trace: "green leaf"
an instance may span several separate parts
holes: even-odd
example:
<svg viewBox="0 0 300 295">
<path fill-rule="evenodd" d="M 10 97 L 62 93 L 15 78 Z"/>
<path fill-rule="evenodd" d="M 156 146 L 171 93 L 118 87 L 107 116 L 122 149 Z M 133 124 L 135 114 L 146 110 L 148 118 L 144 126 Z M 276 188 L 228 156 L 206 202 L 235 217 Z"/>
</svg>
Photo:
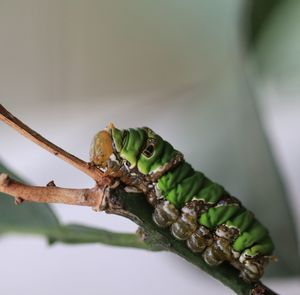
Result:
<svg viewBox="0 0 300 295">
<path fill-rule="evenodd" d="M 265 27 L 268 22 L 269 18 L 271 18 L 273 13 L 277 8 L 280 4 L 284 2 L 283 0 L 263 0 L 265 1 L 257 0 L 249 0 L 245 8 L 245 12 L 244 16 L 246 21 L 244 23 L 246 31 L 246 40 L 250 47 L 255 46 L 256 43 Z"/>
<path fill-rule="evenodd" d="M 5 195 L 1 193 L 0 196 L 0 233 L 13 233 L 34 234 L 45 235 L 45 236 L 58 234 L 60 231 L 60 226 L 59 222 L 57 218 L 52 210 L 49 205 L 45 204 L 28 203 L 26 202 L 19 206 L 14 205 L 14 199 Z M 6 173 L 15 178 L 21 180 L 13 174 L 13 173 L 0 163 L 0 172 Z"/>
<path fill-rule="evenodd" d="M 284 90 L 285 98 L 291 96 L 296 96 L 298 99 L 298 91 L 300 76 L 300 63 L 299 59 L 300 41 L 300 24 L 299 20 L 300 16 L 300 2 L 296 0 L 285 0 L 273 12 L 268 19 L 264 27 L 261 29 L 260 38 L 257 40 L 254 53 L 260 70 L 267 82 L 273 86 L 277 91 Z"/>
<path fill-rule="evenodd" d="M 113 232 L 106 230 L 98 228 L 94 228 L 77 224 L 70 224 L 68 225 L 62 226 L 62 231 L 61 235 L 50 239 L 49 240 L 50 243 L 59 242 L 70 244 L 78 244 L 95 243 L 99 243 L 112 246 L 127 247 L 136 248 L 154 251 L 159 251 L 163 249 L 153 246 L 148 245 L 142 241 L 138 234 L 121 233 Z"/>
</svg>

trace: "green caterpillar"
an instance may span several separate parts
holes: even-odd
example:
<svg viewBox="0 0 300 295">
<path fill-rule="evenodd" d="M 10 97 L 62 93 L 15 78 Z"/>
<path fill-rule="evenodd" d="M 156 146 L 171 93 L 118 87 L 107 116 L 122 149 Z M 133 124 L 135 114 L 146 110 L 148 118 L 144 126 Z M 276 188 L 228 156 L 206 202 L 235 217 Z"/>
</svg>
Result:
<svg viewBox="0 0 300 295">
<path fill-rule="evenodd" d="M 185 240 L 191 251 L 201 254 L 207 264 L 214 266 L 226 261 L 239 270 L 243 279 L 247 281 L 257 281 L 263 275 L 264 269 L 268 262 L 273 259 L 272 255 L 274 247 L 267 230 L 237 199 L 232 196 L 220 185 L 207 178 L 203 173 L 196 171 L 184 160 L 183 155 L 150 129 L 146 127 L 126 130 L 120 130 L 111 125 L 107 129 L 96 134 L 92 143 L 90 152 L 91 162 L 107 175 L 124 184 L 129 188 L 141 191 L 146 195 L 147 199 L 154 207 L 153 219 L 159 227 L 169 227 L 174 237 L 180 240 Z"/>
</svg>

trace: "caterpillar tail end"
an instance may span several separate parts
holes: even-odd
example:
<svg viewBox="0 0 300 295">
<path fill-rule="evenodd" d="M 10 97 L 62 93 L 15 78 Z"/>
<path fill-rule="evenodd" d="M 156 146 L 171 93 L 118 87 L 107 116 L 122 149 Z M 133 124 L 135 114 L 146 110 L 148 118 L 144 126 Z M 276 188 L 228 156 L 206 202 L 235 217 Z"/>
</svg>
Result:
<svg viewBox="0 0 300 295">
<path fill-rule="evenodd" d="M 264 274 L 264 270 L 268 263 L 271 261 L 275 262 L 278 259 L 274 256 L 258 256 L 250 257 L 243 254 L 242 254 L 239 259 L 240 265 L 236 266 L 240 271 L 240 275 L 244 281 L 249 282 L 255 282 L 259 280 L 263 275 Z"/>
</svg>

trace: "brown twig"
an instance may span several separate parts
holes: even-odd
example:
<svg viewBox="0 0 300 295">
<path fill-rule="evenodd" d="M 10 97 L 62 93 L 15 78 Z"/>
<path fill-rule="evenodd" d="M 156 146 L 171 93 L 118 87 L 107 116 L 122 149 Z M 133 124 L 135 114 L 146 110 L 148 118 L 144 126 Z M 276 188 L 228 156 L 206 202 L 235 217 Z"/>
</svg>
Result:
<svg viewBox="0 0 300 295">
<path fill-rule="evenodd" d="M 60 203 L 72 205 L 76 205 L 93 207 L 94 209 L 99 210 L 105 194 L 105 187 L 97 185 L 93 188 L 89 189 L 73 189 L 63 188 L 52 186 L 43 187 L 26 185 L 10 178 L 7 174 L 1 173 L 0 176 L 0 191 L 14 197 L 17 205 L 25 200 L 33 202 L 46 203 Z"/>
<path fill-rule="evenodd" d="M 61 148 L 49 141 L 26 125 L 21 121 L 15 117 L 6 109 L 0 104 L 0 120 L 10 126 L 18 132 L 24 136 L 29 139 L 56 156 L 67 162 L 83 172 L 88 175 L 92 178 L 99 184 L 106 185 L 104 184 L 109 184 L 109 179 L 103 176 L 102 172 L 94 166 L 89 163 L 82 160 L 67 152 Z"/>
</svg>

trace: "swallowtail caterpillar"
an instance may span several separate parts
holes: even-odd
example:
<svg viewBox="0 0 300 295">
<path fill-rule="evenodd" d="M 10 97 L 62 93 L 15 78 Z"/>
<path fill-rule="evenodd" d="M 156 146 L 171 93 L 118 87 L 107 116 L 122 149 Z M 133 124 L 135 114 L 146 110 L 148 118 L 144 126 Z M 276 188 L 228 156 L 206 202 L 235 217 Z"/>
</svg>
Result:
<svg viewBox="0 0 300 295">
<path fill-rule="evenodd" d="M 272 254 L 274 249 L 273 243 L 266 228 L 234 197 L 229 194 L 222 186 L 209 179 L 202 173 L 194 170 L 191 165 L 185 162 L 183 155 L 148 127 L 132 129 L 120 130 L 111 125 L 104 130 L 96 134 L 91 145 L 90 156 L 92 163 L 108 176 L 114 179 L 116 183 L 122 183 L 129 188 L 133 188 L 144 193 L 149 203 L 154 207 L 153 220 L 158 226 L 170 228 L 172 235 L 177 239 L 185 241 L 190 250 L 203 256 L 206 263 L 212 266 L 218 265 L 226 261 L 238 269 L 243 279 L 247 281 L 257 281 L 263 274 L 265 266 L 273 258 Z"/>
</svg>

